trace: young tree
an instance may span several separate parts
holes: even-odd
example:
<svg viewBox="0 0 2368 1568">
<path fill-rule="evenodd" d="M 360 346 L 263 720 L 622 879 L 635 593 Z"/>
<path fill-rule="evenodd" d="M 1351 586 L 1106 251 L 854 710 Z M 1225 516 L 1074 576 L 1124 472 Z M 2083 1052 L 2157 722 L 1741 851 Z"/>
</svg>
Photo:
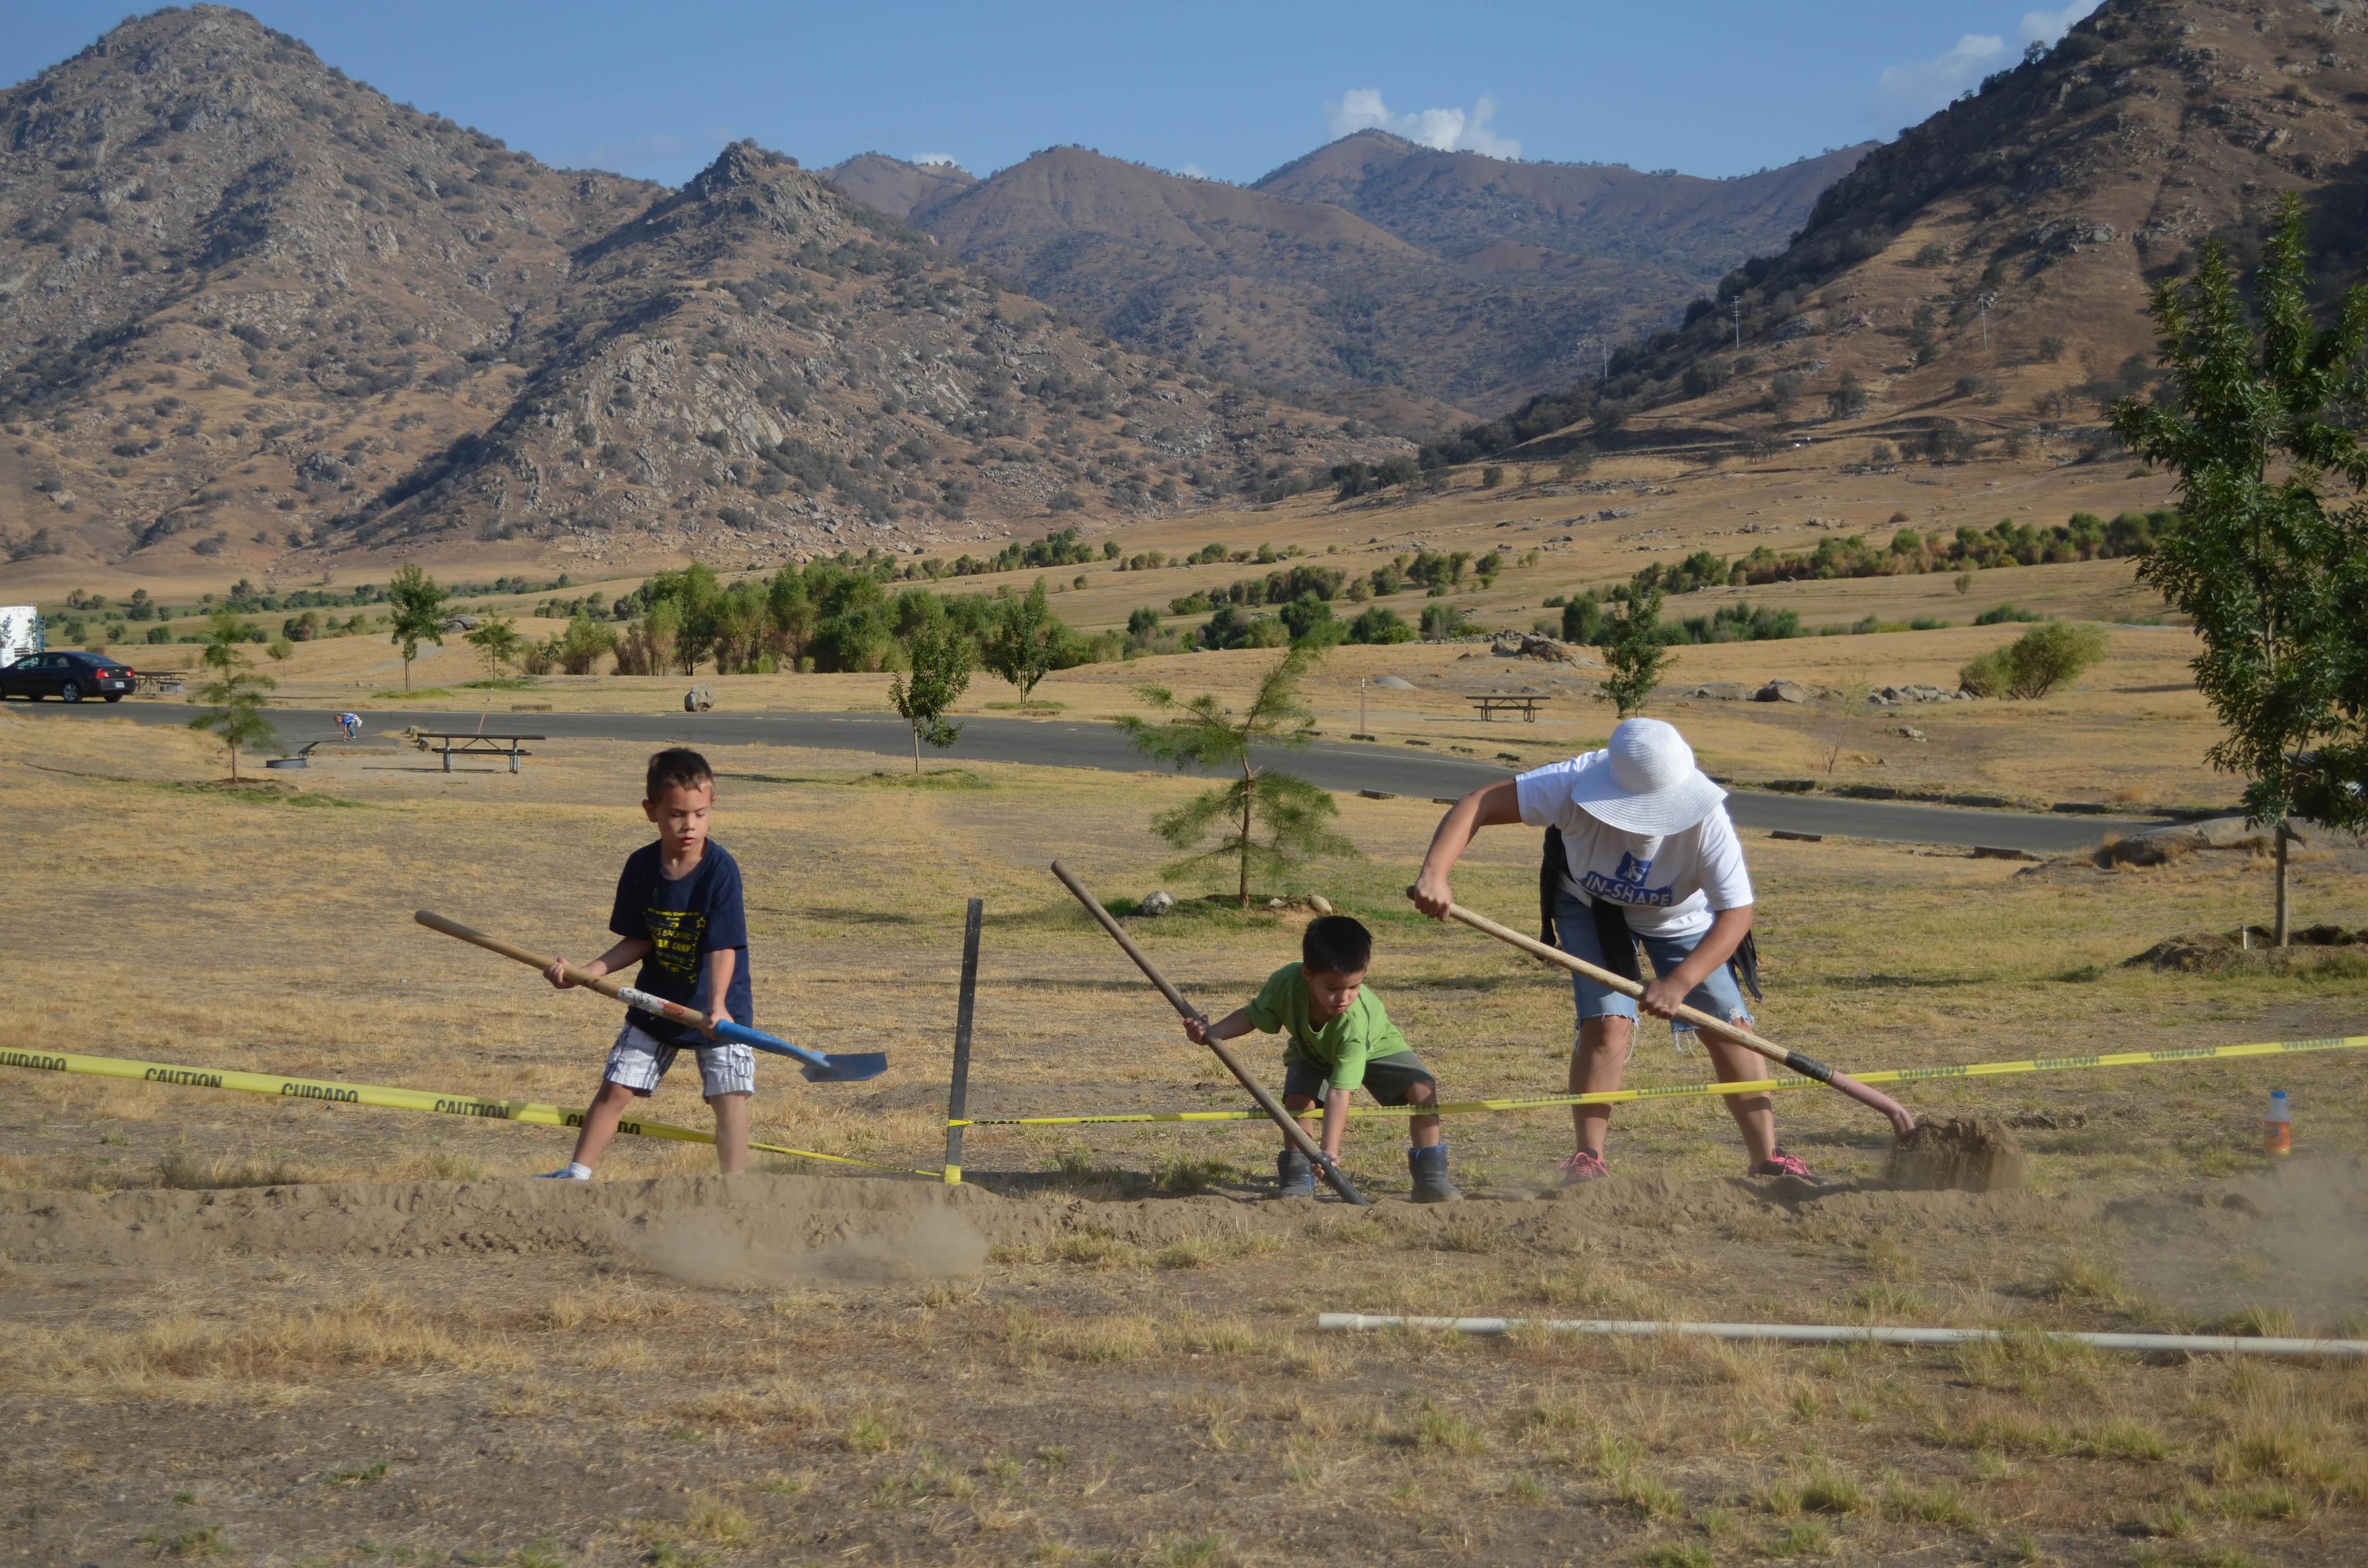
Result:
<svg viewBox="0 0 2368 1568">
<path fill-rule="evenodd" d="M 1603 693 L 1614 701 L 1619 718 L 1624 719 L 1639 711 L 1657 684 L 1671 650 L 1662 640 L 1658 617 L 1665 597 L 1660 588 L 1632 585 L 1613 590 L 1612 598 L 1622 606 L 1621 613 L 1605 618 L 1598 647 L 1611 673 L 1602 684 Z"/>
<path fill-rule="evenodd" d="M 2362 815 L 2357 774 L 2368 752 L 2367 709 L 2343 679 L 2362 664 L 2362 624 L 2350 598 L 2368 574 L 2368 541 L 2360 504 L 2331 509 L 2324 489 L 2339 477 L 2355 493 L 2368 486 L 2368 457 L 2352 425 L 2368 394 L 2368 290 L 2355 284 L 2324 329 L 2312 320 L 2308 233 L 2299 196 L 2284 196 L 2256 279 L 2260 331 L 2248 320 L 2236 269 L 2217 241 L 2202 245 L 2193 278 L 2158 284 L 2152 302 L 2169 394 L 2154 403 L 2125 396 L 2112 408 L 2112 429 L 2137 453 L 2177 474 L 2181 524 L 2140 559 L 2137 574 L 2190 618 L 2205 648 L 2191 667 L 2226 733 L 2207 755 L 2215 767 L 2246 777 L 2247 820 L 2272 829 L 2276 849 L 2276 942 L 2289 940 L 2288 820 L 2298 813 L 2349 825 Z"/>
<path fill-rule="evenodd" d="M 1027 596 L 1004 602 L 985 638 L 982 661 L 986 668 L 1019 688 L 1023 709 L 1031 700 L 1033 688 L 1053 667 L 1066 629 L 1048 606 L 1043 578 L 1039 577 Z"/>
<path fill-rule="evenodd" d="M 1293 775 L 1258 767 L 1252 748 L 1266 745 L 1303 751 L 1311 744 L 1312 713 L 1300 703 L 1298 687 L 1321 656 L 1313 649 L 1293 648 L 1266 673 L 1247 710 L 1235 714 L 1212 694 L 1180 701 L 1166 687 L 1148 685 L 1135 688 L 1144 702 L 1174 718 L 1159 725 L 1130 714 L 1114 721 L 1135 748 L 1180 770 L 1189 765 L 1238 771 L 1240 777 L 1152 820 L 1153 830 L 1178 852 L 1193 849 L 1215 828 L 1225 835 L 1212 849 L 1178 861 L 1169 875 L 1199 863 L 1234 861 L 1238 865 L 1238 906 L 1247 909 L 1251 865 L 1277 872 L 1307 855 L 1354 856 L 1355 846 L 1327 825 L 1338 810 L 1327 792 Z"/>
<path fill-rule="evenodd" d="M 422 641 L 431 641 L 442 647 L 443 608 L 448 596 L 416 563 L 406 563 L 396 573 L 385 594 L 392 608 L 391 642 L 401 646 L 405 690 L 411 687 L 411 667 Z"/>
<path fill-rule="evenodd" d="M 505 678 L 508 669 L 518 662 L 524 653 L 526 641 L 517 631 L 511 618 L 490 618 L 478 629 L 464 634 L 464 641 L 477 649 L 491 676 L 495 679 Z"/>
<path fill-rule="evenodd" d="M 965 689 L 973 669 L 971 642 L 957 629 L 941 619 L 919 625 L 907 640 L 907 651 L 911 666 L 909 682 L 902 676 L 892 676 L 890 693 L 895 710 L 910 723 L 914 737 L 914 774 L 920 775 L 920 746 L 923 741 L 939 749 L 950 748 L 960 737 L 962 725 L 949 722 L 945 716 Z"/>
<path fill-rule="evenodd" d="M 232 669 L 199 688 L 199 698 L 211 707 L 190 722 L 190 728 L 212 733 L 228 751 L 233 784 L 239 781 L 238 758 L 242 748 L 251 751 L 277 745 L 276 729 L 264 714 L 266 694 L 276 687 L 274 680 L 245 669 Z"/>
<path fill-rule="evenodd" d="M 249 666 L 251 661 L 243 647 L 249 640 L 247 629 L 238 616 L 227 607 L 217 607 L 210 615 L 204 642 L 200 653 L 200 665 L 224 675 Z"/>
</svg>

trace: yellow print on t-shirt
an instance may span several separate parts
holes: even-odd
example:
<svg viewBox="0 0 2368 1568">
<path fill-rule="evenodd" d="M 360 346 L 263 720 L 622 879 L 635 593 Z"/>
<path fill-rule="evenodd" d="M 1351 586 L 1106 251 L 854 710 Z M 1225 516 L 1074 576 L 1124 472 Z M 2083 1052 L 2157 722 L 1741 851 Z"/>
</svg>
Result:
<svg viewBox="0 0 2368 1568">
<path fill-rule="evenodd" d="M 696 977 L 698 958 L 708 920 L 703 911 L 672 911 L 651 907 L 644 912 L 645 927 L 653 945 L 652 960 L 666 971 L 687 977 Z"/>
</svg>

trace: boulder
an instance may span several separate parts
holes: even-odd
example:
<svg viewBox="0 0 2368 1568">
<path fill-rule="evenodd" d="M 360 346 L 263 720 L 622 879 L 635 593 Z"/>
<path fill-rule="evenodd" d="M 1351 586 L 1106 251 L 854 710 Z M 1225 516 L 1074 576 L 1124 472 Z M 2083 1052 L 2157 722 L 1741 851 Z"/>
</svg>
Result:
<svg viewBox="0 0 2368 1568">
<path fill-rule="evenodd" d="M 465 615 L 454 615 L 447 618 L 441 624 L 441 629 L 448 632 L 466 632 L 477 630 L 479 625 L 477 618 Z"/>
<path fill-rule="evenodd" d="M 1144 916 L 1156 917 L 1170 912 L 1176 907 L 1178 900 L 1172 894 L 1163 890 L 1154 892 L 1142 900 L 1138 907 L 1138 913 Z"/>
<path fill-rule="evenodd" d="M 1776 679 L 1769 682 L 1753 694 L 1752 700 L 1765 702 L 1807 703 L 1815 699 L 1809 689 L 1789 680 Z"/>
<path fill-rule="evenodd" d="M 683 706 L 686 711 L 701 712 L 712 710 L 715 705 L 715 698 L 712 687 L 707 683 L 701 682 L 693 685 L 685 695 Z"/>
<path fill-rule="evenodd" d="M 1306 900 L 1309 908 L 1318 915 L 1327 916 L 1335 914 L 1335 906 L 1322 895 L 1309 894 Z"/>
</svg>

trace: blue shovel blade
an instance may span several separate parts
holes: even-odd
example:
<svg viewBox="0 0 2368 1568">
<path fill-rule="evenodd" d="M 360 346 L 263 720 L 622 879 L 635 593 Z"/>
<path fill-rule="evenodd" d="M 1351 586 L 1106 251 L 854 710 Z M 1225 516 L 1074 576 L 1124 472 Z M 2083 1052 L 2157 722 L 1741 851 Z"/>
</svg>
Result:
<svg viewBox="0 0 2368 1568">
<path fill-rule="evenodd" d="M 887 1056 L 883 1053 L 825 1055 L 734 1023 L 723 1023 L 717 1026 L 716 1036 L 775 1054 L 788 1056 L 802 1062 L 803 1077 L 812 1082 L 856 1082 L 878 1076 L 887 1069 Z"/>
</svg>

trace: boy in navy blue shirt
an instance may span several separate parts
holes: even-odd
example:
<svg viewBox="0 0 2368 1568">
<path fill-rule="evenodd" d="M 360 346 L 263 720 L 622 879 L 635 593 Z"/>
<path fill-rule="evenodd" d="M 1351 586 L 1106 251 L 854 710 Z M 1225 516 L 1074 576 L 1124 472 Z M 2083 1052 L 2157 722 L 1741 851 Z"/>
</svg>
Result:
<svg viewBox="0 0 2368 1568">
<path fill-rule="evenodd" d="M 703 1032 L 632 1008 L 608 1057 L 601 1085 L 586 1116 L 572 1162 L 551 1177 L 587 1180 L 632 1099 L 652 1094 L 684 1046 L 696 1050 L 706 1102 L 714 1109 L 721 1169 L 734 1175 L 746 1165 L 755 1055 L 748 1046 L 715 1040 L 713 1023 L 753 1024 L 741 876 L 733 856 L 707 837 L 714 793 L 712 772 L 700 753 L 670 747 L 649 759 L 643 811 L 660 836 L 628 858 L 619 881 L 609 928 L 621 940 L 583 971 L 596 977 L 641 962 L 636 988 L 707 1014 L 712 1026 Z M 564 958 L 545 972 L 554 987 L 570 986 Z"/>
</svg>

